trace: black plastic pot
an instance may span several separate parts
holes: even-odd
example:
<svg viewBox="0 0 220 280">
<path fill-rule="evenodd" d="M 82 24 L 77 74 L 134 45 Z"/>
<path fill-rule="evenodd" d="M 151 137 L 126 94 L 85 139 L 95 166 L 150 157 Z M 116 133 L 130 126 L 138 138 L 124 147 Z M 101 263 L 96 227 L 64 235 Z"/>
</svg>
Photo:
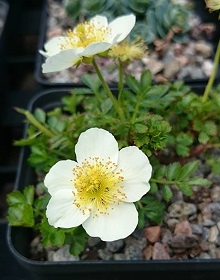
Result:
<svg viewBox="0 0 220 280">
<path fill-rule="evenodd" d="M 0 83 L 1 89 L 4 89 L 5 87 L 5 82 L 6 64 L 6 59 L 5 40 L 5 33 L 6 25 L 9 9 L 9 5 L 7 1 L 0 1 L 0 78 L 1 76 Z"/>
<path fill-rule="evenodd" d="M 220 31 L 218 21 L 218 15 L 215 13 L 210 14 L 210 13 L 203 2 L 206 2 L 203 0 L 200 1 L 196 0 L 191 0 L 195 5 L 195 11 L 201 18 L 203 23 L 207 23 L 207 22 L 216 24 L 217 29 L 214 33 L 213 38 L 209 39 L 209 43 L 213 45 L 213 54 L 212 58 L 214 59 L 214 55 L 220 35 Z M 82 82 L 74 83 L 70 81 L 66 82 L 53 82 L 42 73 L 42 65 L 45 59 L 38 51 L 36 58 L 35 71 L 35 78 L 38 83 L 46 88 L 50 87 L 69 86 L 76 86 L 80 87 L 85 85 Z M 41 25 L 40 29 L 38 46 L 38 50 L 44 50 L 44 44 L 47 40 L 46 34 L 49 14 L 48 0 L 44 0 L 44 3 L 42 11 L 41 20 Z M 208 78 L 187 78 L 183 81 L 188 84 L 205 84 L 208 82 Z M 111 85 L 113 87 L 117 86 L 114 81 Z M 217 76 L 220 77 L 220 70 Z"/>
<path fill-rule="evenodd" d="M 30 275 L 31 279 L 40 280 L 59 280 L 80 279 L 97 280 L 102 279 L 109 280 L 140 279 L 153 279 L 153 277 L 172 279 L 176 279 L 184 274 L 188 280 L 216 280 L 220 272 L 220 259 L 204 259 L 182 260 L 164 260 L 110 261 L 70 261 L 55 262 L 47 261 L 38 261 L 30 259 L 29 244 L 32 238 L 33 234 L 32 230 L 28 228 L 14 227 L 8 226 L 7 235 L 7 242 L 11 253 L 15 259 Z M 41 108 L 45 110 L 49 110 L 61 104 L 60 99 L 70 92 L 70 88 L 58 89 L 53 89 L 43 90 L 33 97 L 28 106 L 28 110 L 32 111 L 37 108 Z M 22 147 L 20 155 L 15 187 L 15 189 L 22 190 L 26 185 L 35 184 L 35 175 L 33 169 L 27 164 L 27 159 L 29 152 L 28 147 Z M 200 95 L 203 92 L 204 88 L 198 85 L 191 88 Z M 24 132 L 24 137 L 28 126 L 26 125 Z"/>
</svg>

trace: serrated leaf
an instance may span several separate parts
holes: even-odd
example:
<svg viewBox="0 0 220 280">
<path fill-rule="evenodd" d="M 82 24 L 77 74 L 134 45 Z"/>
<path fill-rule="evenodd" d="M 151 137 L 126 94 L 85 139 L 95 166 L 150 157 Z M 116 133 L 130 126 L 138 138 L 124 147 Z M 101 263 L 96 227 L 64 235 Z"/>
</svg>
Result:
<svg viewBox="0 0 220 280">
<path fill-rule="evenodd" d="M 187 182 L 181 182 L 183 183 L 180 183 L 179 182 L 178 187 L 184 195 L 188 196 L 192 196 L 193 194 L 193 192 L 190 186 Z"/>
<path fill-rule="evenodd" d="M 72 255 L 77 256 L 84 250 L 86 242 L 88 239 L 88 235 L 82 227 L 77 227 L 79 228 L 74 229 L 72 239 L 72 244 L 70 244 L 70 250 L 69 250 Z"/>
<path fill-rule="evenodd" d="M 142 92 L 146 91 L 151 84 L 152 80 L 152 73 L 149 71 L 144 71 L 141 76 L 140 81 L 141 90 Z"/>
<path fill-rule="evenodd" d="M 142 210 L 147 218 L 153 222 L 158 223 L 162 220 L 164 213 L 165 206 L 161 201 L 156 198 L 152 196 L 148 195 L 149 196 L 144 197 L 144 199 L 141 199 L 141 204 L 143 201 L 144 206 Z"/>
<path fill-rule="evenodd" d="M 7 202 L 9 206 L 14 206 L 12 205 L 19 204 L 26 203 L 25 197 L 24 196 L 20 191 L 16 190 L 17 191 L 14 191 L 8 194 L 7 197 Z"/>
<path fill-rule="evenodd" d="M 176 178 L 180 172 L 181 170 L 181 166 L 179 162 L 174 162 L 176 163 L 169 164 L 167 168 L 166 176 L 168 180 L 172 180 Z"/>
<path fill-rule="evenodd" d="M 190 151 L 189 147 L 179 144 L 177 144 L 176 147 L 176 151 L 179 157 L 180 156 L 185 157 L 189 156 Z"/>
<path fill-rule="evenodd" d="M 204 144 L 205 144 L 209 141 L 210 137 L 208 136 L 206 132 L 203 131 L 199 133 L 198 139 L 199 143 Z"/>
<path fill-rule="evenodd" d="M 137 94 L 139 91 L 139 85 L 137 81 L 134 76 L 130 75 L 126 75 L 125 79 L 126 83 L 126 84 L 131 90 Z"/>
<path fill-rule="evenodd" d="M 8 223 L 12 226 L 18 226 L 29 227 L 33 227 L 35 222 L 34 221 L 33 209 L 30 204 L 28 204 L 22 203 L 24 204 L 19 203 L 17 204 L 12 205 L 14 206 L 9 207 L 8 212 L 8 217 L 7 215 Z"/>
<path fill-rule="evenodd" d="M 158 188 L 157 183 L 153 182 L 150 182 L 150 193 L 152 194 L 156 194 L 158 192 Z"/>
<path fill-rule="evenodd" d="M 187 181 L 187 183 L 191 186 L 195 186 L 206 187 L 210 187 L 211 183 L 211 181 L 210 180 L 198 177 L 194 177 L 196 178 L 193 178 Z"/>
<path fill-rule="evenodd" d="M 102 113 L 106 114 L 108 111 L 109 113 L 109 111 L 112 107 L 113 106 L 111 100 L 108 98 L 107 98 L 102 102 L 101 107 Z"/>
<path fill-rule="evenodd" d="M 217 129 L 217 128 L 216 124 L 212 121 L 206 121 L 204 125 L 204 130 L 208 135 L 212 136 L 216 135 Z"/>
<path fill-rule="evenodd" d="M 96 75 L 94 75 L 84 74 L 82 77 L 82 82 L 87 86 L 93 90 L 91 91 L 97 92 L 99 89 L 100 85 L 100 81 Z"/>
<path fill-rule="evenodd" d="M 28 186 L 24 188 L 23 192 L 25 199 L 28 204 L 32 205 L 34 201 L 34 192 L 35 194 L 34 186 L 32 185 L 30 186 Z"/>
<path fill-rule="evenodd" d="M 40 122 L 43 123 L 45 123 L 46 119 L 46 115 L 45 111 L 39 108 L 37 108 L 34 113 L 35 118 Z"/>
<path fill-rule="evenodd" d="M 48 123 L 50 127 L 54 130 L 58 132 L 62 132 L 65 128 L 66 126 L 66 122 L 64 120 L 60 119 L 56 118 L 58 117 L 52 116 L 54 117 L 50 117 L 48 120 Z"/>
<path fill-rule="evenodd" d="M 149 128 L 145 125 L 140 123 L 135 123 L 134 126 L 135 131 L 138 133 L 143 134 L 141 133 L 146 133 L 148 129 Z"/>
<path fill-rule="evenodd" d="M 45 210 L 48 203 L 51 197 L 49 194 L 47 194 L 45 195 L 40 197 L 35 200 L 34 203 L 35 214 L 37 215 L 41 214 L 39 213 L 42 212 L 42 210 Z"/>
<path fill-rule="evenodd" d="M 60 247 L 61 246 L 64 244 L 65 240 L 65 234 L 64 230 L 60 229 L 56 229 L 58 230 L 56 232 L 52 232 L 50 235 L 50 241 L 51 245 Z"/>
<path fill-rule="evenodd" d="M 168 185 L 164 185 L 162 188 L 162 195 L 165 201 L 168 202 L 170 201 L 173 196 L 173 194 L 169 186 Z"/>
<path fill-rule="evenodd" d="M 180 181 L 181 181 L 190 176 L 197 170 L 199 165 L 199 161 L 192 161 L 194 162 L 189 162 L 183 166 L 178 176 L 177 175 L 177 180 Z"/>
</svg>

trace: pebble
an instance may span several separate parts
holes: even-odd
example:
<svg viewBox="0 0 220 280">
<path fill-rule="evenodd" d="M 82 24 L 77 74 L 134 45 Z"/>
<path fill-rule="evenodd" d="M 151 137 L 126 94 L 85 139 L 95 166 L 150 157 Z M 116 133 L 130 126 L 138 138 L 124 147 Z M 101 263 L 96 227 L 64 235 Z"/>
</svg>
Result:
<svg viewBox="0 0 220 280">
<path fill-rule="evenodd" d="M 79 257 L 78 256 L 74 256 L 69 253 L 69 245 L 64 245 L 64 246 L 55 251 L 48 251 L 48 260 L 51 261 L 57 261 L 55 262 L 62 261 L 78 261 L 79 259 Z"/>
<path fill-rule="evenodd" d="M 154 260 L 159 259 L 170 259 L 170 257 L 163 244 L 162 244 L 158 242 L 156 242 L 153 247 L 152 259 Z"/>
<path fill-rule="evenodd" d="M 144 229 L 143 234 L 147 239 L 149 242 L 154 243 L 157 241 L 158 241 L 159 238 L 161 233 L 161 230 L 160 226 L 154 226 L 152 227 L 148 227 Z"/>
</svg>

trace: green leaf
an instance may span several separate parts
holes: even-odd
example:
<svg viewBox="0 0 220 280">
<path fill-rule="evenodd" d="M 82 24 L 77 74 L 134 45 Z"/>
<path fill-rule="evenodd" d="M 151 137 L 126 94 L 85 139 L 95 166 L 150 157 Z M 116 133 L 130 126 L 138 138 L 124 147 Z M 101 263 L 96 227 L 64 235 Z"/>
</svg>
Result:
<svg viewBox="0 0 220 280">
<path fill-rule="evenodd" d="M 37 225 L 42 235 L 42 241 L 44 245 L 44 246 L 48 247 L 49 246 L 57 246 L 59 247 L 63 245 L 65 241 L 65 231 L 64 229 L 56 228 L 50 225 L 49 224 L 47 219 L 45 215 L 44 215 L 41 220 L 41 223 Z"/>
<path fill-rule="evenodd" d="M 26 200 L 24 196 L 20 191 L 16 190 L 12 192 L 7 195 L 7 202 L 9 206 L 12 206 L 21 203 L 19 204 L 26 203 Z"/>
<path fill-rule="evenodd" d="M 213 157 L 209 157 L 211 158 L 207 159 L 207 164 L 211 167 L 212 173 L 219 175 L 220 175 L 220 158 L 215 156 Z"/>
<path fill-rule="evenodd" d="M 173 196 L 173 194 L 169 186 L 168 185 L 164 185 L 162 189 L 162 195 L 164 199 L 166 202 L 170 201 Z"/>
<path fill-rule="evenodd" d="M 126 75 L 125 79 L 126 83 L 126 84 L 131 90 L 137 94 L 139 91 L 139 86 L 137 80 L 131 75 Z"/>
<path fill-rule="evenodd" d="M 156 194 L 158 191 L 158 187 L 156 183 L 154 182 L 150 182 L 150 193 L 152 194 Z"/>
<path fill-rule="evenodd" d="M 199 133 L 199 135 L 198 139 L 199 143 L 206 144 L 209 140 L 210 138 L 206 132 L 203 131 Z"/>
<path fill-rule="evenodd" d="M 183 183 L 178 183 L 177 187 L 178 185 L 178 187 L 181 191 L 181 192 L 187 196 L 192 196 L 193 194 L 193 192 L 190 186 L 187 182 L 181 182 Z"/>
<path fill-rule="evenodd" d="M 57 132 L 60 132 L 64 131 L 64 130 L 66 126 L 66 122 L 63 120 L 55 116 L 53 116 L 48 119 L 48 123 L 51 128 Z"/>
<path fill-rule="evenodd" d="M 208 135 L 212 136 L 216 135 L 217 131 L 217 127 L 215 123 L 212 121 L 206 121 L 204 125 L 204 130 Z"/>
<path fill-rule="evenodd" d="M 198 177 L 195 177 L 191 179 L 186 182 L 191 186 L 197 186 L 206 187 L 210 187 L 212 182 L 210 180 Z"/>
<path fill-rule="evenodd" d="M 176 178 L 180 172 L 181 170 L 181 166 L 179 162 L 174 162 L 176 163 L 169 164 L 167 168 L 167 173 L 166 175 L 168 180 L 172 180 Z"/>
<path fill-rule="evenodd" d="M 34 205 L 35 213 L 36 216 L 41 215 L 39 214 L 43 211 L 41 210 L 45 210 L 48 203 L 51 197 L 49 194 L 46 194 L 38 198 L 34 201 Z"/>
<path fill-rule="evenodd" d="M 140 208 L 139 208 L 137 203 L 138 212 L 139 211 L 143 211 L 143 213 L 145 216 L 146 217 L 153 222 L 158 223 L 163 219 L 163 218 L 165 207 L 164 203 L 163 203 L 158 199 L 150 195 L 145 195 L 139 202 L 144 206 Z"/>
<path fill-rule="evenodd" d="M 180 181 L 181 181 L 190 176 L 197 170 L 199 165 L 199 161 L 192 161 L 194 162 L 189 162 L 183 166 L 178 176 L 177 175 L 177 180 Z"/>
<path fill-rule="evenodd" d="M 35 223 L 34 220 L 33 209 L 30 204 L 25 204 L 17 203 L 10 207 L 9 206 L 8 213 L 8 217 L 7 215 L 8 223 L 12 226 L 18 226 L 29 227 L 33 227 Z"/>
<path fill-rule="evenodd" d="M 152 80 L 152 73 L 149 71 L 144 71 L 141 76 L 140 81 L 141 91 L 144 92 L 148 89 L 151 84 Z"/>
<path fill-rule="evenodd" d="M 145 125 L 140 123 L 136 123 L 135 125 L 134 123 L 134 130 L 138 133 L 146 133 L 148 131 L 148 127 Z"/>
<path fill-rule="evenodd" d="M 101 104 L 101 109 L 103 114 L 106 114 L 108 111 L 109 113 L 109 111 L 112 107 L 113 106 L 111 100 L 108 98 L 106 98 Z"/>
<path fill-rule="evenodd" d="M 93 91 L 96 92 L 98 91 L 101 84 L 100 85 L 100 81 L 96 75 L 83 74 L 85 75 L 82 76 L 82 82 L 87 86 Z"/>
<path fill-rule="evenodd" d="M 176 147 L 176 151 L 178 155 L 178 156 L 185 157 L 189 156 L 190 152 L 190 151 L 189 147 L 185 146 L 181 144 L 177 144 Z"/>
<path fill-rule="evenodd" d="M 24 188 L 23 192 L 25 199 L 28 204 L 32 205 L 34 201 L 34 195 L 35 193 L 34 186 L 30 185 L 32 186 L 28 186 Z"/>
<path fill-rule="evenodd" d="M 78 227 L 73 230 L 72 243 L 71 245 L 70 243 L 70 253 L 75 256 L 77 256 L 84 250 L 85 246 L 86 243 L 88 239 L 88 235 L 82 227 L 80 227 L 82 226 Z"/>
<path fill-rule="evenodd" d="M 46 115 L 45 111 L 39 108 L 37 108 L 34 113 L 35 118 L 40 122 L 43 123 L 45 123 L 46 119 Z"/>
</svg>

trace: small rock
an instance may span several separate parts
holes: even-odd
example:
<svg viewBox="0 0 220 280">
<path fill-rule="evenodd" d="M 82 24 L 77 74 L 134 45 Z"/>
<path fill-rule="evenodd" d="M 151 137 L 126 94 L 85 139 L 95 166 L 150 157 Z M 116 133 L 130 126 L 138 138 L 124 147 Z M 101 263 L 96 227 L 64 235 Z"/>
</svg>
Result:
<svg viewBox="0 0 220 280">
<path fill-rule="evenodd" d="M 152 245 L 148 245 L 143 251 L 143 255 L 144 259 L 147 259 L 148 260 L 152 258 L 153 252 L 153 246 Z"/>
<path fill-rule="evenodd" d="M 153 252 L 152 259 L 156 260 L 157 259 L 170 259 L 170 257 L 167 251 L 166 251 L 164 246 L 162 246 L 164 245 L 158 242 L 156 242 L 153 247 Z"/>
<path fill-rule="evenodd" d="M 192 248 L 198 245 L 198 241 L 196 237 L 194 236 L 187 236 L 184 234 L 175 234 L 172 239 L 169 241 L 169 245 L 173 248 Z"/>
<path fill-rule="evenodd" d="M 174 230 L 174 234 L 185 234 L 187 236 L 192 236 L 192 231 L 190 223 L 186 220 L 185 221 L 181 221 L 181 222 L 177 224 Z"/>
<path fill-rule="evenodd" d="M 217 226 L 212 226 L 210 230 L 210 232 L 208 240 L 210 242 L 215 243 L 217 239 L 219 234 L 219 230 L 218 230 Z"/>
<path fill-rule="evenodd" d="M 79 259 L 79 257 L 78 256 L 74 256 L 70 254 L 69 249 L 69 245 L 65 245 L 56 251 L 49 251 L 48 254 L 48 260 L 51 261 L 78 261 Z"/>
<path fill-rule="evenodd" d="M 106 242 L 106 247 L 109 251 L 114 253 L 115 252 L 116 252 L 122 248 L 124 244 L 123 240 L 121 239 L 119 240 L 118 240 L 111 242 Z"/>
<path fill-rule="evenodd" d="M 151 226 L 153 227 L 148 227 L 144 229 L 143 234 L 145 238 L 147 238 L 148 241 L 152 243 L 156 243 L 154 242 L 158 241 L 159 238 L 161 233 L 161 229 L 160 226 Z"/>
<path fill-rule="evenodd" d="M 220 186 L 214 186 L 211 190 L 211 198 L 213 202 L 220 202 Z"/>
<path fill-rule="evenodd" d="M 178 218 L 182 220 L 187 218 L 196 213 L 197 209 L 195 205 L 191 203 L 187 203 L 183 201 L 179 201 L 172 203 L 168 208 L 168 215 L 173 218 Z"/>
<path fill-rule="evenodd" d="M 198 41 L 200 42 L 196 42 L 194 45 L 194 49 L 195 47 L 196 52 L 200 53 L 205 57 L 207 58 L 211 56 L 212 52 L 212 48 L 211 45 L 204 41 Z"/>
<path fill-rule="evenodd" d="M 213 61 L 209 59 L 207 59 L 202 63 L 202 67 L 201 68 L 203 72 L 204 72 L 207 77 L 209 77 L 211 75 L 213 68 Z"/>
</svg>

